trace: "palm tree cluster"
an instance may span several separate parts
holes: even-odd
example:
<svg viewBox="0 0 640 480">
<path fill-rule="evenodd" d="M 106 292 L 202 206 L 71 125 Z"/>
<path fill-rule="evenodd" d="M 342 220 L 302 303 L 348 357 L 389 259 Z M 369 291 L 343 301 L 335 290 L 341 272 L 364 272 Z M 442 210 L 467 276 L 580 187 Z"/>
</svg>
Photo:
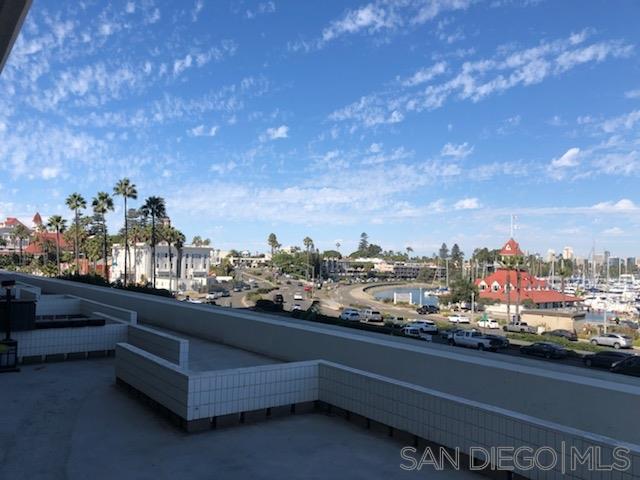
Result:
<svg viewBox="0 0 640 480">
<path fill-rule="evenodd" d="M 38 226 L 33 241 L 41 244 L 42 250 L 46 252 L 43 269 L 54 275 L 53 266 L 45 260 L 53 250 L 53 241 L 48 237 L 36 234 L 48 231 L 55 233 L 55 269 L 59 276 L 62 272 L 62 263 L 72 259 L 64 260 L 65 256 L 70 257 L 69 253 L 61 252 L 62 239 L 73 245 L 74 273 L 78 274 L 81 270 L 81 257 L 93 262 L 95 271 L 97 261 L 102 259 L 104 276 L 109 279 L 109 270 L 108 266 L 110 243 L 115 240 L 120 241 L 124 247 L 124 276 L 122 281 L 125 288 L 132 277 L 137 278 L 135 270 L 131 276 L 131 256 L 130 247 L 133 246 L 133 254 L 136 259 L 138 243 L 147 243 L 151 246 L 153 262 L 152 284 L 155 288 L 156 274 L 156 245 L 160 242 L 165 242 L 169 247 L 169 263 L 173 269 L 173 249 L 180 251 L 186 239 L 179 230 L 163 223 L 166 216 L 166 208 L 164 198 L 150 195 L 138 209 L 129 209 L 129 202 L 138 198 L 137 186 L 128 178 L 123 178 L 117 182 L 111 193 L 104 191 L 98 192 L 89 202 L 78 192 L 71 193 L 66 199 L 66 205 L 73 214 L 72 224 L 68 227 L 67 222 L 60 214 L 52 215 L 45 225 Z M 116 238 L 110 236 L 107 225 L 106 216 L 115 209 L 114 197 L 121 197 L 123 204 L 123 227 Z M 32 232 L 20 223 L 12 232 L 13 239 L 19 246 L 20 265 L 24 264 L 22 241 L 30 238 Z M 199 245 L 208 245 L 210 241 L 197 238 Z M 89 206 L 90 212 L 85 215 L 85 211 Z"/>
</svg>

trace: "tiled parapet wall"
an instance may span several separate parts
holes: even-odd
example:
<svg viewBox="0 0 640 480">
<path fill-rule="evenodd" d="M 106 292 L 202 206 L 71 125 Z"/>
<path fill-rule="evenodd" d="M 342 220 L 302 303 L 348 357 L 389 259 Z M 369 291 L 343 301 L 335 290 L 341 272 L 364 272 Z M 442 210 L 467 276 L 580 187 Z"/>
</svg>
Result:
<svg viewBox="0 0 640 480">
<path fill-rule="evenodd" d="M 67 354 L 114 350 L 117 343 L 127 340 L 127 325 L 120 323 L 109 323 L 103 326 L 71 328 L 40 329 L 28 331 L 13 332 L 12 337 L 18 341 L 18 358 L 20 362 L 25 357 L 45 356 L 50 355 Z"/>
<path fill-rule="evenodd" d="M 188 413 L 189 375 L 175 364 L 132 345 L 121 343 L 116 346 L 116 378 L 125 382 L 162 405 L 180 417 L 186 420 Z"/>
<path fill-rule="evenodd" d="M 191 373 L 183 372 L 174 364 L 130 345 L 122 344 L 116 348 L 116 376 L 189 422 L 275 407 L 319 400 L 328 404 L 459 452 L 468 469 L 470 456 L 476 456 L 475 466 L 483 463 L 485 451 L 496 456 L 498 446 L 507 450 L 503 452 L 508 469 L 515 449 L 526 447 L 519 457 L 522 468 L 514 467 L 514 471 L 527 478 L 542 479 L 570 478 L 581 479 L 612 479 L 629 480 L 640 477 L 640 446 L 619 441 L 429 389 L 322 360 L 279 364 L 220 371 Z M 617 453 L 630 461 L 624 471 L 606 469 L 614 462 L 613 453 L 614 448 L 623 448 Z M 532 463 L 534 456 L 539 465 L 551 469 L 527 468 L 526 461 Z M 572 462 L 572 452 L 574 459 L 591 455 L 591 460 Z M 556 452 L 557 460 L 550 456 L 550 451 Z M 417 459 L 423 453 L 417 450 Z"/>
<path fill-rule="evenodd" d="M 558 479 L 564 477 L 580 479 L 612 479 L 629 480 L 640 477 L 640 445 L 632 444 L 574 429 L 507 410 L 435 391 L 329 362 L 318 361 L 319 399 L 329 404 L 446 447 L 465 456 L 476 457 L 473 464 L 482 465 L 488 452 L 495 460 L 501 455 L 506 467 L 527 478 L 546 479 Z M 523 448 L 518 456 L 518 464 L 513 461 L 515 449 Z M 424 453 L 417 448 L 417 459 Z M 618 469 L 608 468 L 615 463 Z M 630 462 L 625 466 L 623 457 Z"/>
<path fill-rule="evenodd" d="M 130 325 L 128 328 L 128 343 L 173 363 L 184 369 L 188 369 L 189 347 L 189 341 L 151 328 L 138 325 Z"/>
<path fill-rule="evenodd" d="M 193 420 L 294 404 L 318 400 L 318 361 L 307 361 L 234 369 L 230 370 L 195 373 L 189 375 L 189 401 L 188 420 Z"/>
</svg>

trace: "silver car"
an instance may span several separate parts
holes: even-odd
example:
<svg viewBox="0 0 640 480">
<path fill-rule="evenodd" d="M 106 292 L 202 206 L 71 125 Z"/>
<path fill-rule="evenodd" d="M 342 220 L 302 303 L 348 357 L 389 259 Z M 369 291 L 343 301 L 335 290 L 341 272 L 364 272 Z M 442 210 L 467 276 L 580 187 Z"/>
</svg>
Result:
<svg viewBox="0 0 640 480">
<path fill-rule="evenodd" d="M 628 336 L 616 333 L 611 333 L 593 337 L 589 341 L 594 345 L 611 346 L 617 349 L 622 348 L 631 348 L 633 345 L 633 339 Z"/>
</svg>

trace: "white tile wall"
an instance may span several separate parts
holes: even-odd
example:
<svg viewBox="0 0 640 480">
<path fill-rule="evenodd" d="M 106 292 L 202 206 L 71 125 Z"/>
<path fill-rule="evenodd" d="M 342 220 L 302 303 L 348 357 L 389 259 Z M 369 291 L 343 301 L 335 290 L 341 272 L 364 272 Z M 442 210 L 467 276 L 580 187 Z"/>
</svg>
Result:
<svg viewBox="0 0 640 480">
<path fill-rule="evenodd" d="M 18 341 L 18 357 L 20 362 L 26 356 L 62 354 L 106 350 L 113 350 L 118 342 L 126 341 L 128 325 L 118 323 L 113 323 L 102 326 L 46 329 L 13 332 L 12 337 Z"/>
<path fill-rule="evenodd" d="M 130 325 L 128 329 L 128 343 L 140 348 L 176 364 L 184 369 L 188 369 L 189 345 L 189 341 L 157 330 L 137 325 Z"/>
<path fill-rule="evenodd" d="M 598 435 L 580 431 L 513 412 L 435 391 L 324 361 L 319 361 L 319 399 L 336 406 L 451 448 L 460 448 L 462 452 L 469 452 L 471 447 L 481 447 L 487 449 L 500 446 L 518 448 L 526 445 L 535 451 L 541 447 L 551 447 L 557 452 L 560 459 L 551 471 L 514 470 L 525 477 L 540 479 L 557 479 L 562 477 L 591 479 L 640 478 L 640 445 L 621 442 Z M 574 447 L 583 452 L 590 446 L 597 446 L 601 448 L 603 464 L 610 463 L 613 448 L 617 446 L 628 448 L 632 459 L 638 465 L 623 473 L 608 471 L 592 471 L 581 465 L 572 470 L 569 460 L 569 451 Z"/>
<path fill-rule="evenodd" d="M 189 405 L 188 420 L 191 420 L 286 405 L 318 399 L 318 363 L 313 361 L 241 368 L 231 370 L 195 373 L 189 376 Z"/>
<path fill-rule="evenodd" d="M 175 364 L 129 344 L 119 344 L 116 353 L 116 375 L 187 420 L 193 420 L 309 401 L 320 400 L 451 448 L 459 447 L 464 454 L 472 447 L 481 447 L 490 450 L 495 447 L 552 447 L 562 459 L 549 471 L 531 470 L 515 472 L 533 479 L 612 479 L 629 480 L 640 477 L 640 445 L 626 444 L 601 436 L 576 430 L 509 411 L 325 361 L 313 361 L 279 364 L 220 371 L 187 373 Z M 607 462 L 615 445 L 629 448 L 633 466 L 624 473 L 607 471 L 593 472 L 580 465 L 573 471 L 570 466 L 568 453 L 572 446 L 582 451 L 588 446 L 599 446 L 602 450 L 602 460 Z"/>
</svg>

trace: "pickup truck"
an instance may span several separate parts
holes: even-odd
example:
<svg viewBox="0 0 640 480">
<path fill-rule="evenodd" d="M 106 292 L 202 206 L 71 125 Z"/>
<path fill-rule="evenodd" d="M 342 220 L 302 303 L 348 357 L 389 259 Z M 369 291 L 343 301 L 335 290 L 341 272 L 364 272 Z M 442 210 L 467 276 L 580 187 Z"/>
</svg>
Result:
<svg viewBox="0 0 640 480">
<path fill-rule="evenodd" d="M 472 330 L 467 330 L 463 331 L 454 332 L 453 339 L 453 345 L 462 346 L 471 348 L 475 348 L 479 350 L 486 350 L 495 351 L 500 346 L 496 340 L 486 337 L 480 332 Z"/>
<path fill-rule="evenodd" d="M 507 332 L 527 333 L 538 334 L 538 328 L 533 326 L 529 326 L 526 322 L 512 322 L 514 323 L 509 323 L 503 327 L 503 330 Z"/>
</svg>

